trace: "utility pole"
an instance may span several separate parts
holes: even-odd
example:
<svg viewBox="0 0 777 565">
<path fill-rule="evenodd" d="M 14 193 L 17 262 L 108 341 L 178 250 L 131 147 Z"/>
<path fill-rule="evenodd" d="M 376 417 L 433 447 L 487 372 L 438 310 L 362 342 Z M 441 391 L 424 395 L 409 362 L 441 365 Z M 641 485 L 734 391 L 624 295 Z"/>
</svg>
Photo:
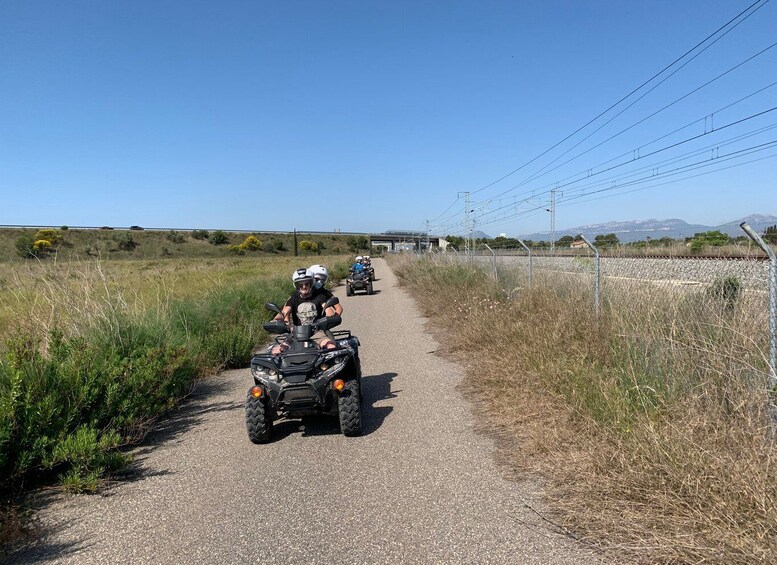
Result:
<svg viewBox="0 0 777 565">
<path fill-rule="evenodd" d="M 464 194 L 465 196 L 465 253 L 467 256 L 471 256 L 471 243 L 472 229 L 470 223 L 470 191 L 460 192 L 459 191 L 458 195 Z"/>
<path fill-rule="evenodd" d="M 427 252 L 431 251 L 430 250 L 430 229 L 429 225 L 430 223 L 428 219 L 426 221 L 426 240 Z"/>
<path fill-rule="evenodd" d="M 550 210 L 551 218 L 551 253 L 554 254 L 555 252 L 555 227 L 556 205 L 556 189 L 550 190 L 551 198 L 551 206 Z"/>
</svg>

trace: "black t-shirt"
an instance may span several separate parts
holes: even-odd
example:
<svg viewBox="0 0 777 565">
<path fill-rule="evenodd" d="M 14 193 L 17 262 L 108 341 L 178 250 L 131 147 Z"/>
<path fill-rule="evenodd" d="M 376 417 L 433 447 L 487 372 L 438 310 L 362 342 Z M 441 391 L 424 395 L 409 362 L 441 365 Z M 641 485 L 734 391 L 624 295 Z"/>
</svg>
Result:
<svg viewBox="0 0 777 565">
<path fill-rule="evenodd" d="M 297 314 L 297 309 L 301 303 L 311 302 L 315 305 L 317 314 L 316 319 L 320 318 L 324 315 L 323 310 L 323 304 L 333 296 L 332 292 L 324 288 L 319 289 L 313 289 L 312 296 L 305 298 L 301 297 L 298 290 L 295 290 L 286 303 L 285 306 L 291 306 L 292 322 L 295 325 L 300 325 L 300 321 Z"/>
</svg>

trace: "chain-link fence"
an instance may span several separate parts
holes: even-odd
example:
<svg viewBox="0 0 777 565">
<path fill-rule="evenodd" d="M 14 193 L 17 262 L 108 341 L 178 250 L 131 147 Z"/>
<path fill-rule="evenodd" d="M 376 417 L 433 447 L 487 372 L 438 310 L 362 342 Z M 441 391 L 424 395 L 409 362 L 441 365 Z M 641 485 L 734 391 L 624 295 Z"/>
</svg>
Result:
<svg viewBox="0 0 777 565">
<path fill-rule="evenodd" d="M 615 332 L 632 340 L 636 347 L 655 357 L 653 370 L 674 373 L 681 363 L 683 372 L 692 373 L 702 370 L 723 376 L 746 374 L 774 390 L 777 383 L 775 371 L 777 344 L 777 262 L 771 249 L 764 244 L 764 253 L 735 258 L 629 256 L 601 254 L 593 245 L 575 249 L 557 250 L 531 248 L 500 250 L 485 246 L 466 257 L 463 253 L 446 253 L 435 256 L 437 261 L 464 263 L 489 272 L 509 297 L 531 287 L 555 287 L 578 306 L 588 304 L 598 313 L 602 310 Z"/>
</svg>

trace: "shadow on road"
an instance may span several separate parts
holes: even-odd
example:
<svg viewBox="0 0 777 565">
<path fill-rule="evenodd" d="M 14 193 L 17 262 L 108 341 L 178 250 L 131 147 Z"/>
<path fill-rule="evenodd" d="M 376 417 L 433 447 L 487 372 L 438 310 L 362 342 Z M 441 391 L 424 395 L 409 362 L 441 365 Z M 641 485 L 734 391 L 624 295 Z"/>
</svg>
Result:
<svg viewBox="0 0 777 565">
<path fill-rule="evenodd" d="M 368 435 L 378 429 L 382 424 L 385 419 L 393 410 L 393 406 L 373 406 L 378 402 L 389 399 L 396 398 L 398 391 L 392 391 L 391 385 L 394 378 L 397 377 L 397 373 L 390 372 L 377 375 L 365 376 L 362 377 L 363 396 L 363 435 Z"/>
<path fill-rule="evenodd" d="M 37 543 L 33 548 L 25 547 L 11 552 L 5 556 L 8 560 L 2 563 L 15 564 L 40 564 L 55 561 L 60 561 L 65 557 L 91 547 L 93 543 L 80 542 L 64 543 L 47 543 L 44 541 Z M 4 557 L 1 553 L 0 557 Z"/>
</svg>

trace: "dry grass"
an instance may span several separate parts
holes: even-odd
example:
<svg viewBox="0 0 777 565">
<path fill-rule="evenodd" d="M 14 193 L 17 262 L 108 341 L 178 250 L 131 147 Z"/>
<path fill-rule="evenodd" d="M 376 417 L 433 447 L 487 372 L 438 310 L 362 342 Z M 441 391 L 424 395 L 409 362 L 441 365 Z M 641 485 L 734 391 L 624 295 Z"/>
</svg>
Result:
<svg viewBox="0 0 777 565">
<path fill-rule="evenodd" d="M 109 316 L 111 311 L 119 308 L 124 312 L 139 314 L 166 309 L 173 300 L 204 297 L 217 290 L 244 284 L 249 281 L 290 274 L 300 266 L 307 266 L 312 261 L 332 265 L 344 260 L 339 256 L 313 257 L 268 257 L 192 258 L 110 261 L 90 259 L 67 261 L 27 261 L 8 265 L 0 281 L 0 341 L 23 328 L 34 335 L 45 334 L 53 327 L 78 335 L 78 327 L 92 326 L 97 318 Z"/>
<path fill-rule="evenodd" d="M 483 273 L 458 266 L 431 265 L 421 260 L 397 265 L 399 273 L 429 315 L 453 329 L 440 338 L 463 364 L 470 360 L 470 379 L 462 386 L 474 397 L 482 428 L 497 437 L 501 462 L 515 475 L 539 474 L 545 478 L 555 520 L 585 539 L 632 562 L 745 563 L 777 561 L 777 490 L 772 463 L 776 455 L 763 370 L 766 326 L 758 304 L 743 298 L 732 309 L 705 293 L 673 296 L 629 287 L 613 293 L 598 321 L 592 313 L 590 291 L 561 280 L 535 280 L 534 288 L 508 292 Z"/>
</svg>

